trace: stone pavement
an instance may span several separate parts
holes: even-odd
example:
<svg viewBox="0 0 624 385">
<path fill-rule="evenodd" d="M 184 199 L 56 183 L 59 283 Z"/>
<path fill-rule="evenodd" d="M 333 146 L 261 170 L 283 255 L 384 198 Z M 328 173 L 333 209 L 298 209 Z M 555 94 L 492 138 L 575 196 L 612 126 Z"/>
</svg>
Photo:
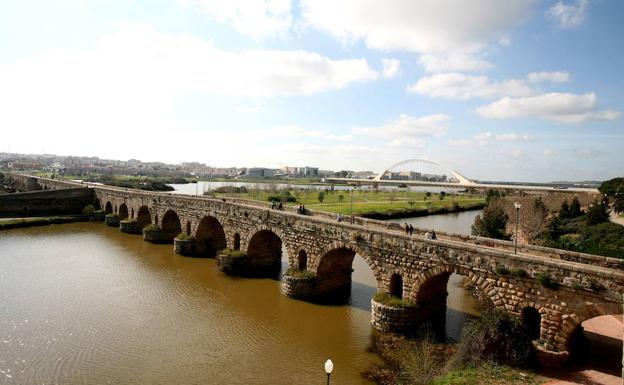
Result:
<svg viewBox="0 0 624 385">
<path fill-rule="evenodd" d="M 622 378 L 614 372 L 607 373 L 601 368 L 597 368 L 594 364 L 590 363 L 583 367 L 570 370 L 564 372 L 554 373 L 548 376 L 558 378 L 547 382 L 543 385 L 622 385 L 624 382 Z M 583 327 L 586 335 L 593 340 L 600 340 L 618 344 L 620 351 L 622 345 L 624 329 L 624 320 L 622 315 L 610 315 L 598 317 L 588 320 L 583 323 Z M 597 357 L 598 360 L 602 361 L 602 357 Z"/>
</svg>

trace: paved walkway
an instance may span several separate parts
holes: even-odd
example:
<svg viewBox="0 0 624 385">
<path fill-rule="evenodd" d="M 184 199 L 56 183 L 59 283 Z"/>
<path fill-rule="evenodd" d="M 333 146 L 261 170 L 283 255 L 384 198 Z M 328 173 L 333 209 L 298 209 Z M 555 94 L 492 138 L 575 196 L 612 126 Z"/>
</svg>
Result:
<svg viewBox="0 0 624 385">
<path fill-rule="evenodd" d="M 558 378 L 547 382 L 543 385 L 620 385 L 624 384 L 622 377 L 602 371 L 596 367 L 595 363 L 590 363 L 585 367 L 568 370 L 550 374 L 549 377 Z M 623 339 L 624 329 L 624 319 L 622 315 L 608 315 L 594 318 L 584 322 L 583 327 L 587 337 L 593 340 L 597 338 L 615 343 L 621 348 Z M 602 357 L 593 357 L 596 358 L 601 361 Z"/>
<path fill-rule="evenodd" d="M 612 211 L 610 213 L 610 221 L 621 225 L 624 226 L 624 217 L 620 216 Z"/>
</svg>

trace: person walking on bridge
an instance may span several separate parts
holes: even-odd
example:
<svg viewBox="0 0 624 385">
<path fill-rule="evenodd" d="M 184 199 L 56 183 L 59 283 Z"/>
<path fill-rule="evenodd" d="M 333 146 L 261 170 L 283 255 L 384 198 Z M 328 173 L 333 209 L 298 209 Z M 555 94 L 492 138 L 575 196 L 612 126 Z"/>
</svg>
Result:
<svg viewBox="0 0 624 385">
<path fill-rule="evenodd" d="M 414 228 L 412 224 L 409 224 L 409 235 L 412 236 L 413 234 Z"/>
<path fill-rule="evenodd" d="M 405 234 L 408 235 L 409 235 L 409 227 L 408 223 L 405 223 Z"/>
</svg>

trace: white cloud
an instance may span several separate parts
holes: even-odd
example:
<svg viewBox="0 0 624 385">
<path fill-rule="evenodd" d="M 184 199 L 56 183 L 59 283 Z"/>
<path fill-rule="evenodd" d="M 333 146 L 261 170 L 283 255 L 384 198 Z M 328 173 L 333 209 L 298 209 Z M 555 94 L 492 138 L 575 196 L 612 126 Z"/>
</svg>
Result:
<svg viewBox="0 0 624 385">
<path fill-rule="evenodd" d="M 450 120 L 449 116 L 442 114 L 438 114 L 419 117 L 410 116 L 402 113 L 398 118 L 380 127 L 356 127 L 352 129 L 353 133 L 378 137 L 394 139 L 410 137 L 426 137 L 431 136 L 438 137 L 444 135 L 448 129 L 448 125 Z"/>
<path fill-rule="evenodd" d="M 276 36 L 284 36 L 291 28 L 293 21 L 291 11 L 291 0 L 187 0 L 182 3 L 191 4 L 205 12 L 208 16 L 222 23 L 229 23 L 239 32 L 257 39 Z"/>
<path fill-rule="evenodd" d="M 386 144 L 388 147 L 405 148 L 424 148 L 426 144 L 425 140 L 418 138 L 398 138 L 391 141 Z"/>
<path fill-rule="evenodd" d="M 614 120 L 620 117 L 621 113 L 615 110 L 609 110 L 597 111 L 597 96 L 593 93 L 581 94 L 559 93 L 549 93 L 545 94 L 521 98 L 514 98 L 506 97 L 490 104 L 480 107 L 476 110 L 477 114 L 486 118 L 504 119 L 513 118 L 541 118 L 560 123 L 580 123 L 589 121 L 608 120 Z"/>
<path fill-rule="evenodd" d="M 384 58 L 382 61 L 383 68 L 382 72 L 382 76 L 385 78 L 393 78 L 399 75 L 401 71 L 400 66 L 400 61 L 396 59 L 391 59 Z"/>
<path fill-rule="evenodd" d="M 578 0 L 573 4 L 565 4 L 561 1 L 548 9 L 546 15 L 549 19 L 562 28 L 572 28 L 581 25 L 586 18 L 589 6 L 589 0 Z"/>
<path fill-rule="evenodd" d="M 337 141 L 349 141 L 352 139 L 352 135 L 348 134 L 344 135 L 338 135 L 319 130 L 309 130 L 296 125 L 290 125 L 286 126 L 279 126 L 268 129 L 262 129 L 245 132 L 242 136 L 245 140 L 250 140 L 254 141 L 260 139 L 269 139 L 273 138 L 278 139 L 319 139 Z"/>
<path fill-rule="evenodd" d="M 482 147 L 489 146 L 497 142 L 515 142 L 530 141 L 533 139 L 531 136 L 524 134 L 513 133 L 495 134 L 489 131 L 478 134 L 473 137 L 469 139 L 460 139 L 450 140 L 448 144 L 461 147 L 478 146 Z"/>
<path fill-rule="evenodd" d="M 302 0 L 302 13 L 305 23 L 325 31 L 346 42 L 363 39 L 369 48 L 385 51 L 407 51 L 425 53 L 460 50 L 469 51 L 483 47 L 493 41 L 504 39 L 509 30 L 523 21 L 533 7 L 535 0 L 472 0 L 469 6 L 459 6 L 455 0 L 396 0 L 391 2 L 374 0 Z"/>
<path fill-rule="evenodd" d="M 499 82 L 494 82 L 484 75 L 478 76 L 455 73 L 443 73 L 421 78 L 415 84 L 408 86 L 407 91 L 435 97 L 463 100 L 474 98 L 497 98 L 505 96 L 512 96 L 516 97 L 533 95 L 536 91 L 523 80 L 510 79 Z"/>
<path fill-rule="evenodd" d="M 550 82 L 557 83 L 561 83 L 569 81 L 570 74 L 566 71 L 554 71 L 552 72 L 532 72 L 527 75 L 527 80 L 532 83 Z"/>
<path fill-rule="evenodd" d="M 495 67 L 493 64 L 483 59 L 480 54 L 468 52 L 454 51 L 455 52 L 433 53 L 429 53 L 420 55 L 419 62 L 424 68 L 426 72 L 432 73 L 451 72 L 478 72 L 488 70 Z"/>
</svg>

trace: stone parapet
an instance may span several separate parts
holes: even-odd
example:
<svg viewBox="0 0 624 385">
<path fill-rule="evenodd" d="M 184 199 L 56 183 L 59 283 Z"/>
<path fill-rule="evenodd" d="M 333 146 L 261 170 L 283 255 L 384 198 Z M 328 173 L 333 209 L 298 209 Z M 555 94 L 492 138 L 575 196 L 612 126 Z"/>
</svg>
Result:
<svg viewBox="0 0 624 385">
<path fill-rule="evenodd" d="M 561 367 L 565 365 L 569 360 L 570 356 L 569 351 L 555 351 L 549 350 L 544 347 L 540 344 L 535 341 L 534 340 L 533 344 L 535 348 L 537 359 L 540 365 L 547 367 Z"/>
</svg>

